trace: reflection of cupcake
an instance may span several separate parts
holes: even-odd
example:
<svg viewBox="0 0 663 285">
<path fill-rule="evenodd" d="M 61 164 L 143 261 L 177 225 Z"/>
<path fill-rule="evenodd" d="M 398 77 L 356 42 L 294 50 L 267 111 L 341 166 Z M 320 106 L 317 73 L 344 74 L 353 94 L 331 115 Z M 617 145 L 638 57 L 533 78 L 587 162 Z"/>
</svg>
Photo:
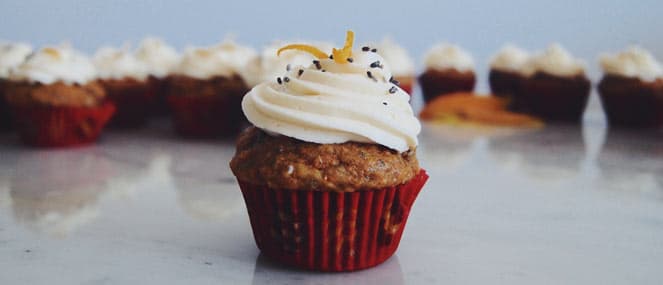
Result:
<svg viewBox="0 0 663 285">
<path fill-rule="evenodd" d="M 589 80 L 586 76 L 584 64 L 581 60 L 574 58 L 564 48 L 557 44 L 553 44 L 542 53 L 534 55 L 525 63 L 524 72 L 527 76 L 521 85 L 520 95 L 514 97 L 514 104 L 522 107 L 525 111 L 548 120 L 580 122 L 588 100 L 591 85 Z"/>
<path fill-rule="evenodd" d="M 420 169 L 416 157 L 417 136 L 420 126 L 409 104 L 409 95 L 390 82 L 391 75 L 387 63 L 375 52 L 358 50 L 352 51 L 353 34 L 349 32 L 345 47 L 339 50 L 334 49 L 331 56 L 311 46 L 291 45 L 281 50 L 295 48 L 311 52 L 317 58 L 310 67 L 295 66 L 282 77 L 260 84 L 245 96 L 242 105 L 247 118 L 255 125 L 240 135 L 236 153 L 230 164 L 243 192 L 257 245 L 266 256 L 279 262 L 301 268 L 328 271 L 349 271 L 375 266 L 390 257 L 397 248 L 412 204 L 427 178 L 425 171 Z"/>
<path fill-rule="evenodd" d="M 241 99 L 248 89 L 242 75 L 248 64 L 255 56 L 255 52 L 250 48 L 238 45 L 231 42 L 226 42 L 220 45 L 207 48 L 190 48 L 186 50 L 180 64 L 174 73 L 168 78 L 167 99 L 171 110 L 176 131 L 182 136 L 205 137 L 211 137 L 236 133 L 241 127 L 244 120 L 240 108 Z"/>
<path fill-rule="evenodd" d="M 650 127 L 663 126 L 663 68 L 649 52 L 639 47 L 631 47 L 625 51 L 614 55 L 602 55 L 601 60 L 601 65 L 604 71 L 604 75 L 598 87 L 602 103 L 607 115 L 609 123 L 614 125 Z"/>
<path fill-rule="evenodd" d="M 476 79 L 474 69 L 474 61 L 470 54 L 463 50 L 458 46 L 446 44 L 438 44 L 428 51 L 425 57 L 426 71 L 418 77 L 425 101 L 427 102 L 439 95 L 452 93 L 462 91 L 473 91 Z"/>
<path fill-rule="evenodd" d="M 378 54 L 380 54 L 389 65 L 393 76 L 403 90 L 409 94 L 412 94 L 412 90 L 415 82 L 415 65 L 408 53 L 405 49 L 389 39 L 385 39 L 380 44 L 373 44 L 362 47 L 362 49 L 369 50 L 376 49 Z"/>
<path fill-rule="evenodd" d="M 0 131 L 10 128 L 11 124 L 9 113 L 5 100 L 3 89 L 4 83 L 9 76 L 10 72 L 24 62 L 26 58 L 32 51 L 31 46 L 23 43 L 0 43 Z"/>
<path fill-rule="evenodd" d="M 133 54 L 125 50 L 121 50 L 110 48 L 100 48 L 92 59 L 98 73 L 100 83 L 104 88 L 107 94 L 108 99 L 114 103 L 117 109 L 116 113 L 111 122 L 113 124 L 117 126 L 130 127 L 135 127 L 145 123 L 146 117 L 146 110 L 152 107 L 154 93 L 148 83 L 148 75 L 146 65 L 135 58 Z"/>
<path fill-rule="evenodd" d="M 20 134 L 23 141 L 28 144 L 38 146 L 66 146 L 91 143 L 95 141 L 106 123 L 112 115 L 115 109 L 113 105 L 105 100 L 105 93 L 103 89 L 96 81 L 96 74 L 94 66 L 85 56 L 68 47 L 49 47 L 41 50 L 29 58 L 12 73 L 5 87 L 7 101 L 13 113 Z"/>
<path fill-rule="evenodd" d="M 514 101 L 519 102 L 520 100 L 512 98 L 520 93 L 518 92 L 521 82 L 526 78 L 523 74 L 523 67 L 529 56 L 527 52 L 512 45 L 506 45 L 493 57 L 490 63 L 489 81 L 491 92 L 497 96 L 502 97 L 509 98 Z M 517 106 L 512 106 L 512 109 L 516 110 L 521 109 Z"/>
<path fill-rule="evenodd" d="M 167 114 L 167 108 L 165 96 L 166 94 L 166 79 L 177 66 L 180 60 L 180 57 L 176 50 L 168 45 L 160 39 L 148 37 L 143 40 L 136 51 L 135 56 L 138 60 L 144 63 L 147 69 L 149 75 L 148 80 L 151 89 L 154 94 L 156 103 L 154 112 L 158 114 Z"/>
<path fill-rule="evenodd" d="M 111 168 L 109 162 L 98 155 L 85 150 L 76 151 L 32 152 L 20 157 L 10 185 L 13 212 L 16 220 L 39 232 L 55 236 L 64 236 L 72 232 L 77 228 L 88 223 L 98 215 L 97 202 L 106 189 L 106 180 L 109 176 Z"/>
</svg>

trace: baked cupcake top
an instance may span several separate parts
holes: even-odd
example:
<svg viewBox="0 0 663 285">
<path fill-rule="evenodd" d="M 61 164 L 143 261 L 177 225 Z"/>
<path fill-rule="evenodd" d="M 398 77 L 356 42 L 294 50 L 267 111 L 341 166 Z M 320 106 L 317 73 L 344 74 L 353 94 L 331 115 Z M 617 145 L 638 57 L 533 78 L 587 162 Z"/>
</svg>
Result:
<svg viewBox="0 0 663 285">
<path fill-rule="evenodd" d="M 424 60 L 426 69 L 441 70 L 454 69 L 461 72 L 469 72 L 474 70 L 474 61 L 471 55 L 467 52 L 459 47 L 460 46 L 445 43 L 441 43 L 432 47 L 425 55 Z"/>
<path fill-rule="evenodd" d="M 255 55 L 255 51 L 248 47 L 242 46 L 228 41 L 215 46 L 200 48 L 187 48 L 184 53 L 181 61 L 174 72 L 176 74 L 183 75 L 199 79 L 204 80 L 219 76 L 226 77 L 230 77 L 243 74 L 248 64 Z"/>
<path fill-rule="evenodd" d="M 549 74 L 555 76 L 565 77 L 584 76 L 585 72 L 585 63 L 580 59 L 575 58 L 565 49 L 560 44 L 554 43 L 548 47 L 545 51 L 535 54 L 528 59 L 523 68 L 524 74 L 531 76 L 538 72 Z"/>
<path fill-rule="evenodd" d="M 135 57 L 135 55 L 125 49 L 119 49 L 108 47 L 103 47 L 96 52 L 92 60 L 97 70 L 98 76 L 103 79 L 114 79 L 118 80 L 126 78 L 131 78 L 139 80 L 145 80 L 149 74 L 146 64 Z"/>
<path fill-rule="evenodd" d="M 7 78 L 12 70 L 14 69 L 24 62 L 28 55 L 32 52 L 32 48 L 30 45 L 22 43 L 0 43 L 0 78 Z"/>
<path fill-rule="evenodd" d="M 363 49 L 376 50 L 379 55 L 383 57 L 386 62 L 388 62 L 391 69 L 392 74 L 396 77 L 414 76 L 415 70 L 415 65 L 407 50 L 390 39 L 386 37 L 382 42 L 375 44 L 369 44 L 361 48 Z"/>
<path fill-rule="evenodd" d="M 344 49 L 333 49 L 331 56 L 319 49 L 306 45 L 290 45 L 280 49 L 276 54 L 283 54 L 292 50 L 304 50 L 314 55 L 317 59 L 307 66 L 292 66 L 285 75 L 260 84 L 250 91 L 243 99 L 242 108 L 249 121 L 255 126 L 275 135 L 283 135 L 304 141 L 322 144 L 332 144 L 348 142 L 375 143 L 400 152 L 404 152 L 417 147 L 417 136 L 421 128 L 420 123 L 414 115 L 409 102 L 410 96 L 398 87 L 385 61 L 378 53 L 367 50 L 352 50 L 353 32 L 349 32 Z"/>
<path fill-rule="evenodd" d="M 263 48 L 262 52 L 259 58 L 255 59 L 248 67 L 248 74 L 247 83 L 251 86 L 255 86 L 262 82 L 272 80 L 278 76 L 281 76 L 288 66 L 292 67 L 302 65 L 307 67 L 315 57 L 310 54 L 305 52 L 288 50 L 277 56 L 277 52 L 279 48 L 286 45 L 286 41 L 275 41 Z M 320 42 L 304 41 L 299 41 L 304 43 L 317 46 L 321 50 L 326 53 L 330 53 L 332 49 L 333 44 Z"/>
<path fill-rule="evenodd" d="M 180 56 L 176 50 L 160 39 L 149 37 L 143 40 L 136 51 L 136 58 L 145 64 L 149 74 L 159 78 L 162 78 L 170 74 L 177 66 L 180 60 Z"/>
<path fill-rule="evenodd" d="M 614 54 L 604 54 L 600 56 L 600 63 L 603 70 L 606 74 L 616 75 L 626 77 L 637 78 L 646 82 L 652 82 L 663 77 L 663 69 L 661 65 L 653 56 L 649 51 L 637 46 L 631 46 L 624 51 Z"/>
<path fill-rule="evenodd" d="M 529 53 L 528 52 L 513 45 L 507 44 L 500 49 L 493 57 L 490 62 L 491 69 L 510 72 L 523 73 L 523 67 L 527 61 L 529 57 Z"/>
<path fill-rule="evenodd" d="M 96 69 L 88 57 L 68 46 L 63 45 L 56 47 L 45 47 L 30 56 L 10 74 L 10 79 L 16 81 L 25 81 L 33 83 L 50 84 L 58 82 L 62 82 L 66 84 L 84 84 L 97 78 Z"/>
</svg>

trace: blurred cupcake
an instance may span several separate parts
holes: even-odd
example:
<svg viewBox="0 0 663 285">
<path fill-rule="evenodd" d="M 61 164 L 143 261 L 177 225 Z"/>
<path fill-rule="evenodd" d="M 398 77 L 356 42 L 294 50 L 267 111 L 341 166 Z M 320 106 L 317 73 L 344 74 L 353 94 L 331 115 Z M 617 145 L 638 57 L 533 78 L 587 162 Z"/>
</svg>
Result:
<svg viewBox="0 0 663 285">
<path fill-rule="evenodd" d="M 610 125 L 617 126 L 648 127 L 658 127 L 663 126 L 663 68 L 649 52 L 639 47 L 634 46 L 616 54 L 606 54 L 601 56 L 600 61 L 604 75 L 598 86 L 600 97 Z"/>
<path fill-rule="evenodd" d="M 282 76 L 285 71 L 294 66 L 304 65 L 308 65 L 316 58 L 305 52 L 294 50 L 285 51 L 277 56 L 277 52 L 280 47 L 287 45 L 287 41 L 274 41 L 263 49 L 260 57 L 254 59 L 249 63 L 245 72 L 245 78 L 249 87 L 253 87 L 265 81 L 270 81 L 279 76 Z M 321 42 L 301 41 L 305 43 L 314 45 L 319 47 L 323 52 L 330 53 L 333 45 L 328 43 Z"/>
<path fill-rule="evenodd" d="M 527 52 L 513 45 L 506 45 L 491 59 L 490 64 L 489 81 L 491 92 L 497 96 L 507 98 L 517 102 L 521 101 L 513 98 L 518 95 L 519 86 L 526 77 L 523 73 L 523 67 L 528 59 L 529 55 Z M 512 110 L 518 110 L 521 108 L 512 105 Z"/>
<path fill-rule="evenodd" d="M 69 146 L 92 143 L 97 139 L 105 125 L 114 113 L 115 108 L 113 104 L 107 101 L 104 89 L 96 80 L 96 72 L 94 66 L 89 59 L 68 46 L 44 48 L 32 55 L 22 64 L 12 72 L 5 86 L 5 96 L 14 117 L 21 139 L 29 145 L 46 147 L 63 146 Z"/>
<path fill-rule="evenodd" d="M 191 137 L 212 137 L 233 134 L 240 130 L 244 121 L 240 106 L 243 95 L 248 91 L 248 87 L 242 75 L 251 61 L 256 57 L 255 51 L 248 47 L 238 45 L 232 42 L 225 42 L 216 46 L 205 48 L 187 48 L 180 63 L 168 80 L 167 99 L 172 112 L 175 129 L 180 135 Z"/>
<path fill-rule="evenodd" d="M 10 72 L 24 62 L 28 55 L 32 52 L 32 48 L 30 45 L 22 43 L 0 43 L 0 131 L 9 129 L 11 126 L 11 117 L 5 101 L 3 89 L 4 83 L 9 76 Z"/>
<path fill-rule="evenodd" d="M 443 43 L 435 46 L 429 50 L 425 56 L 425 72 L 420 75 L 418 79 L 422 89 L 424 100 L 428 102 L 439 95 L 448 94 L 461 91 L 469 92 L 474 90 L 476 78 L 474 70 L 474 62 L 471 55 L 457 46 Z"/>
<path fill-rule="evenodd" d="M 530 57 L 523 68 L 526 78 L 521 85 L 520 95 L 514 96 L 514 104 L 523 107 L 524 111 L 547 120 L 559 121 L 580 122 L 588 100 L 591 84 L 585 73 L 585 66 L 583 61 L 575 58 L 559 44 L 553 44 L 543 52 Z"/>
<path fill-rule="evenodd" d="M 419 166 L 416 156 L 417 136 L 421 127 L 409 104 L 409 95 L 389 81 L 391 76 L 388 65 L 372 66 L 376 62 L 385 63 L 384 59 L 375 52 L 358 50 L 352 50 L 353 34 L 349 31 L 344 48 L 334 49 L 330 55 L 312 46 L 304 45 L 290 45 L 280 49 L 281 53 L 291 49 L 307 51 L 317 58 L 307 67 L 294 65 L 285 75 L 256 86 L 244 98 L 242 105 L 244 113 L 254 126 L 242 133 L 237 143 L 237 149 L 230 165 L 243 193 L 257 246 L 265 256 L 281 263 L 304 269 L 326 271 L 351 271 L 376 266 L 392 256 L 399 244 L 412 204 L 429 176 Z"/>
<path fill-rule="evenodd" d="M 116 113 L 111 122 L 112 125 L 123 127 L 136 127 L 145 123 L 147 114 L 146 110 L 152 107 L 154 97 L 154 93 L 148 82 L 148 71 L 145 64 L 137 59 L 133 54 L 125 49 L 117 49 L 105 47 L 98 50 L 93 58 L 93 62 L 97 70 L 100 84 L 104 87 L 108 99 L 114 103 L 117 109 Z"/>
<path fill-rule="evenodd" d="M 168 45 L 162 40 L 158 38 L 148 37 L 143 40 L 136 51 L 135 56 L 138 60 L 144 63 L 147 69 L 147 73 L 149 74 L 148 81 L 155 97 L 155 103 L 153 113 L 162 115 L 167 114 L 168 109 L 165 98 L 166 90 L 166 77 L 171 74 L 180 62 L 180 56 L 174 48 Z"/>
<path fill-rule="evenodd" d="M 372 44 L 362 47 L 362 50 L 376 50 L 378 54 L 380 54 L 389 65 L 394 79 L 403 90 L 409 94 L 412 94 L 412 90 L 414 85 L 416 75 L 415 74 L 415 66 L 413 60 L 405 49 L 394 42 L 388 38 L 377 44 Z"/>
</svg>

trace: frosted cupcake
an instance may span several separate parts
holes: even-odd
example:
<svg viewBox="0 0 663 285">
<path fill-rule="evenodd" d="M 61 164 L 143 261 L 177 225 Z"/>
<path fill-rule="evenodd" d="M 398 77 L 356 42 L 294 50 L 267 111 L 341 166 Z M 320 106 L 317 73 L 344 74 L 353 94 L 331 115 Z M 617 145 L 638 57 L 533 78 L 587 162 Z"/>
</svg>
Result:
<svg viewBox="0 0 663 285">
<path fill-rule="evenodd" d="M 443 43 L 435 46 L 427 52 L 424 59 L 425 63 L 425 72 L 419 76 L 419 82 L 423 92 L 424 100 L 428 102 L 439 95 L 448 94 L 461 91 L 468 92 L 473 90 L 475 85 L 476 77 L 474 70 L 474 61 L 471 55 L 457 46 Z"/>
<path fill-rule="evenodd" d="M 272 80 L 277 77 L 282 75 L 292 67 L 300 65 L 308 65 L 315 57 L 305 52 L 294 50 L 285 51 L 278 56 L 276 55 L 279 48 L 283 46 L 287 45 L 286 41 L 275 41 L 263 48 L 262 52 L 258 58 L 254 58 L 248 65 L 245 74 L 245 78 L 249 87 L 253 87 L 265 81 Z M 319 42 L 317 43 L 312 43 L 309 41 L 303 41 L 304 43 L 318 46 L 323 52 L 330 53 L 332 48 L 332 44 Z"/>
<path fill-rule="evenodd" d="M 25 143 L 36 146 L 68 146 L 92 143 L 96 140 L 103 128 L 114 112 L 115 108 L 113 104 L 107 101 L 105 91 L 97 81 L 97 75 L 93 63 L 86 57 L 68 46 L 44 48 L 32 55 L 22 64 L 12 72 L 5 88 L 7 101 L 14 116 L 19 134 Z"/>
<path fill-rule="evenodd" d="M 289 45 L 279 50 L 281 54 L 292 49 L 307 51 L 317 58 L 306 66 L 294 66 L 283 75 L 258 85 L 243 98 L 242 109 L 253 126 L 240 134 L 235 155 L 230 164 L 243 193 L 257 245 L 265 256 L 279 262 L 300 268 L 325 271 L 353 271 L 374 266 L 388 259 L 397 249 L 411 207 L 428 176 L 419 166 L 416 157 L 417 137 L 421 127 L 409 104 L 409 95 L 390 81 L 392 75 L 387 62 L 374 51 L 352 50 L 353 34 L 349 32 L 344 49 L 334 49 L 331 55 L 309 45 Z"/>
<path fill-rule="evenodd" d="M 575 122 L 580 122 L 588 100 L 591 84 L 585 73 L 585 65 L 582 60 L 575 58 L 559 44 L 552 44 L 545 51 L 532 56 L 525 64 L 523 70 L 526 78 L 521 85 L 520 95 L 514 97 L 514 102 L 517 106 L 521 106 L 527 112 L 547 120 Z"/>
<path fill-rule="evenodd" d="M 505 45 L 498 53 L 494 55 L 490 62 L 489 82 L 492 94 L 494 94 L 499 97 L 512 98 L 518 94 L 519 86 L 526 77 L 524 74 L 523 68 L 529 57 L 529 54 L 525 51 L 513 45 Z"/>
<path fill-rule="evenodd" d="M 156 104 L 153 111 L 156 114 L 166 114 L 168 109 L 165 98 L 166 78 L 173 72 L 180 62 L 180 55 L 174 48 L 168 45 L 161 39 L 152 37 L 148 37 L 143 40 L 136 51 L 135 56 L 139 61 L 143 62 L 147 69 L 147 73 L 149 74 L 148 81 L 154 94 Z"/>
<path fill-rule="evenodd" d="M 106 91 L 108 99 L 114 103 L 117 109 L 116 113 L 111 123 L 117 126 L 126 127 L 136 127 L 145 123 L 147 116 L 147 111 L 151 108 L 154 101 L 154 93 L 148 81 L 148 70 L 145 64 L 137 59 L 133 54 L 125 49 L 118 49 L 105 47 L 98 50 L 93 58 L 93 62 L 97 70 L 99 81 Z"/>
<path fill-rule="evenodd" d="M 399 87 L 409 94 L 412 94 L 412 91 L 415 80 L 415 66 L 413 60 L 405 49 L 389 39 L 385 39 L 381 43 L 362 46 L 362 51 L 372 51 L 374 50 L 384 58 L 384 60 L 388 62 L 390 66 L 394 81 L 398 83 Z"/>
<path fill-rule="evenodd" d="M 0 130 L 8 130 L 11 126 L 11 117 L 5 101 L 3 89 L 4 83 L 9 76 L 10 72 L 24 62 L 27 57 L 32 51 L 32 49 L 30 45 L 22 43 L 0 43 Z"/>
<path fill-rule="evenodd" d="M 648 51 L 636 46 L 632 46 L 625 50 L 616 54 L 605 54 L 600 57 L 600 62 L 604 75 L 598 86 L 600 97 L 610 125 L 621 126 L 648 127 L 658 127 L 663 126 L 663 67 Z"/>
<path fill-rule="evenodd" d="M 242 76 L 243 72 L 255 53 L 251 48 L 243 46 L 230 42 L 226 42 L 217 46 L 202 48 L 188 48 L 185 52 L 179 65 L 168 79 L 167 100 L 170 107 L 176 132 L 181 135 L 189 137 L 211 137 L 234 134 L 240 130 L 244 121 L 240 106 L 243 95 L 249 90 Z"/>
</svg>

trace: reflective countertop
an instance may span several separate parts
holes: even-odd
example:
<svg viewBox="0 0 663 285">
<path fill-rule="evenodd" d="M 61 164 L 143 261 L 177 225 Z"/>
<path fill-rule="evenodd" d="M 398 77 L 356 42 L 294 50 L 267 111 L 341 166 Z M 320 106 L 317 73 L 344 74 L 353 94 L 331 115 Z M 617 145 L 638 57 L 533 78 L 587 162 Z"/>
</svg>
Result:
<svg viewBox="0 0 663 285">
<path fill-rule="evenodd" d="M 431 284 L 464 283 L 547 284 L 660 284 L 663 274 L 663 132 L 607 130 L 599 110 L 587 114 L 584 126 L 549 126 L 539 131 L 460 129 L 437 125 L 424 125 L 418 156 L 431 178 L 416 201 L 398 251 L 389 261 L 375 268 L 353 273 L 318 273 L 293 270 L 276 265 L 260 255 L 254 243 L 240 191 L 227 165 L 235 150 L 232 140 L 191 141 L 175 138 L 166 122 L 156 122 L 143 129 L 123 131 L 107 130 L 97 145 L 73 149 L 41 150 L 20 146 L 12 134 L 0 134 L 0 284 Z"/>
</svg>

